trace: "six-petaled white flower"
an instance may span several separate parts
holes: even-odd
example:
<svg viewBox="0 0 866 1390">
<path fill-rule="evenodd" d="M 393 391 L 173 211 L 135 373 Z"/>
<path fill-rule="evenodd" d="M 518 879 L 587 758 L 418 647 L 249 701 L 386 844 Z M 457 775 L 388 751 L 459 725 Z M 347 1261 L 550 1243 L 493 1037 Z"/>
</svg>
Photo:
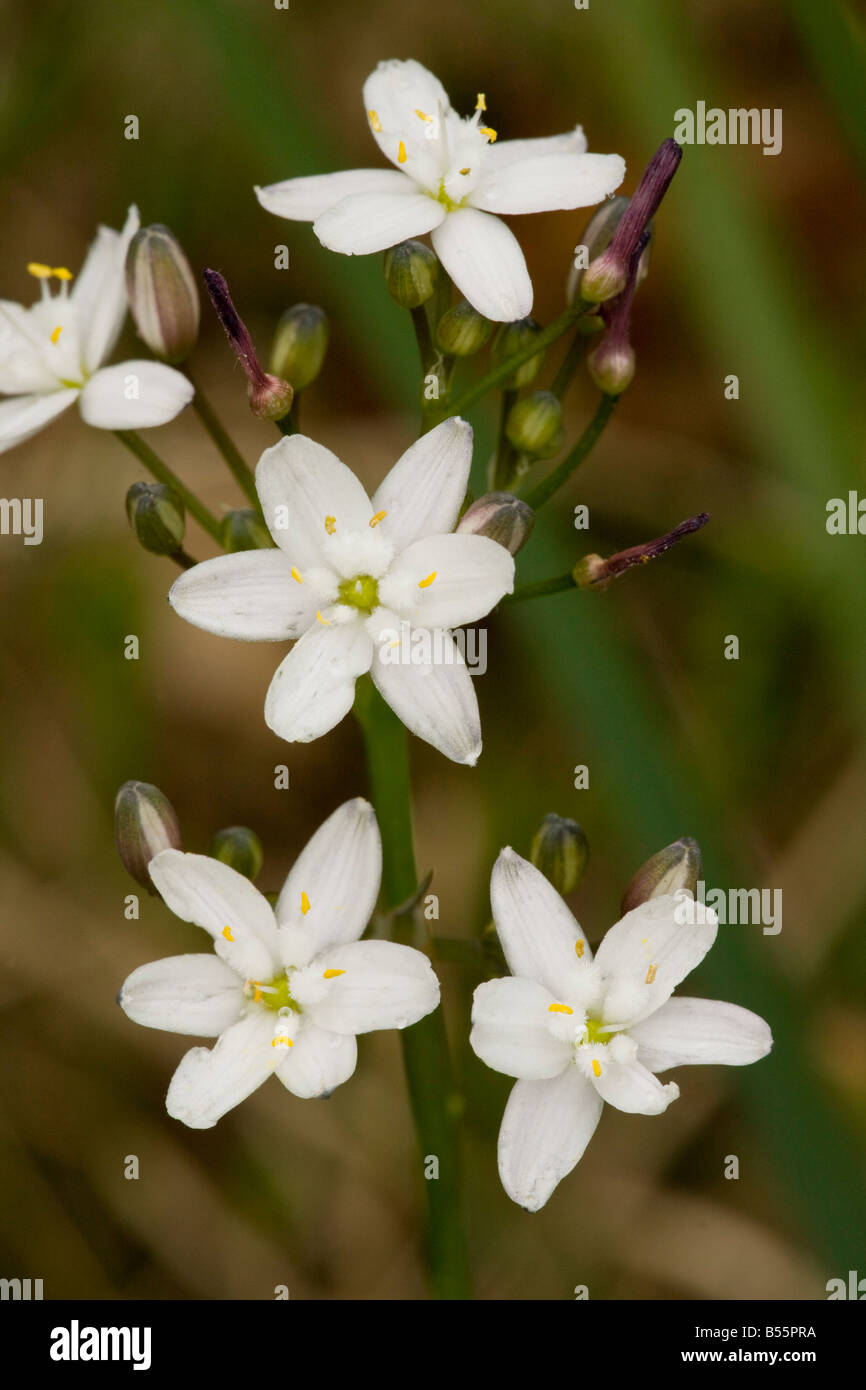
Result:
<svg viewBox="0 0 866 1390">
<path fill-rule="evenodd" d="M 464 421 L 452 417 L 419 439 L 401 457 L 370 500 L 358 479 L 332 452 L 302 435 L 287 436 L 263 454 L 255 476 L 266 522 L 278 547 L 218 556 L 185 571 L 168 594 L 172 606 L 186 620 L 213 633 L 246 640 L 299 640 L 274 674 L 265 702 L 265 722 L 285 740 L 308 742 L 331 730 L 352 708 L 356 678 L 368 671 L 381 694 L 410 730 L 455 761 L 474 765 L 481 750 L 480 715 L 471 677 L 449 629 L 482 618 L 513 587 L 514 561 L 506 549 L 485 536 L 452 533 L 466 490 L 471 462 L 472 430 Z M 391 659 L 390 647 L 404 625 L 436 635 L 432 646 L 441 658 L 404 663 Z"/>
<path fill-rule="evenodd" d="M 363 97 L 369 124 L 379 148 L 397 169 L 364 169 L 293 179 L 255 190 L 264 208 L 289 220 L 313 221 L 315 234 L 326 248 L 348 254 L 366 254 L 384 250 L 406 239 L 432 233 L 433 248 L 460 291 L 479 312 L 490 320 L 511 321 L 527 316 L 532 308 L 532 287 L 519 243 L 497 214 L 519 214 L 591 206 L 612 193 L 624 179 L 625 165 L 620 155 L 587 153 L 582 128 L 550 138 L 497 141 L 497 133 L 487 122 L 485 96 L 479 95 L 474 116 L 465 120 L 452 110 L 447 93 L 437 78 L 415 60 L 381 62 L 365 83 Z"/>
<path fill-rule="evenodd" d="M 33 262 L 27 268 L 41 282 L 42 298 L 29 308 L 0 299 L 0 394 L 11 398 L 0 401 L 0 453 L 30 438 L 77 400 L 85 423 L 104 429 L 136 429 L 166 424 L 192 400 L 193 387 L 185 376 L 164 364 L 137 359 L 104 367 L 121 331 L 128 306 L 124 267 L 128 246 L 139 225 L 138 209 L 131 207 L 122 233 L 101 226 L 70 293 L 71 273 L 65 268 Z M 59 283 L 59 293 L 52 295 L 49 286 L 53 279 Z"/>
<path fill-rule="evenodd" d="M 683 1064 L 710 1063 L 745 1065 L 766 1056 L 773 1044 L 769 1027 L 758 1015 L 738 1006 L 718 1001 L 670 997 L 677 984 L 698 965 L 715 940 L 718 917 L 698 902 L 684 923 L 677 895 L 660 896 L 633 909 L 608 931 L 594 958 L 579 926 L 556 890 L 535 867 L 507 847 L 499 856 L 491 877 L 491 900 L 496 927 L 512 975 L 480 985 L 474 995 L 471 1041 L 475 1053 L 491 1068 L 517 1078 L 509 1098 L 499 1135 L 498 1162 L 503 1187 L 513 1200 L 531 1211 L 538 1210 L 580 1159 L 598 1123 L 605 1100 L 623 1112 L 659 1114 L 680 1094 L 676 1084 L 659 1082 L 655 1074 Z"/>
<path fill-rule="evenodd" d="M 149 1027 L 219 1039 L 212 1049 L 195 1047 L 184 1056 L 171 1081 L 166 1100 L 168 1113 L 193 1128 L 209 1128 L 274 1074 L 300 1098 L 324 1097 L 354 1073 L 357 1057 L 356 1034 L 409 1026 L 437 1008 L 440 987 L 427 957 L 416 949 L 383 940 L 358 940 L 373 913 L 381 877 L 381 844 L 373 809 L 361 799 L 343 804 L 317 831 L 290 871 L 274 910 L 249 880 L 218 860 L 172 849 L 161 851 L 150 863 L 151 878 L 172 912 L 204 928 L 214 938 L 215 952 L 170 957 L 138 968 L 125 981 L 118 1000 L 130 1019 Z"/>
</svg>

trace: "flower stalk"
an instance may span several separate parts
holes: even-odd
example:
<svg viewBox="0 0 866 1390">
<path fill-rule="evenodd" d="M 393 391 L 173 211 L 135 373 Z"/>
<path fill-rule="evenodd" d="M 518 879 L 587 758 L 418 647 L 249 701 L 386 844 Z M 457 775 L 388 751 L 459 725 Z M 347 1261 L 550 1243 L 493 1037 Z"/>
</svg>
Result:
<svg viewBox="0 0 866 1390">
<path fill-rule="evenodd" d="M 115 435 L 125 446 L 148 470 L 157 481 L 171 487 L 178 494 L 187 510 L 210 536 L 221 545 L 221 528 L 216 518 L 209 510 L 142 438 L 135 430 L 114 430 Z"/>
<path fill-rule="evenodd" d="M 223 458 L 233 476 L 248 499 L 258 508 L 259 504 L 254 475 L 220 420 L 213 406 L 203 392 L 198 382 L 194 382 L 195 392 L 193 400 L 193 407 L 202 425 Z"/>
<path fill-rule="evenodd" d="M 553 470 L 525 495 L 524 499 L 535 512 L 564 484 L 590 453 L 603 433 L 614 411 L 618 397 L 603 394 L 594 415 L 579 438 L 566 456 Z"/>
</svg>

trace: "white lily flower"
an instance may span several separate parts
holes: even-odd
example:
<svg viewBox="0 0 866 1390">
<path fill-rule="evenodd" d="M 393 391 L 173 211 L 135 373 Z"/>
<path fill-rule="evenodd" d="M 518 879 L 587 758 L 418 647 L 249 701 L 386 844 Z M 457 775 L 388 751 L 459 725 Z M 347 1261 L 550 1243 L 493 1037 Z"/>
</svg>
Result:
<svg viewBox="0 0 866 1390">
<path fill-rule="evenodd" d="M 415 60 L 381 62 L 364 84 L 363 98 L 369 124 L 379 148 L 397 170 L 363 169 L 289 180 L 255 190 L 262 206 L 283 218 L 314 222 L 314 232 L 325 247 L 346 254 L 367 254 L 384 250 L 406 239 L 432 233 L 433 247 L 458 289 L 481 314 L 493 321 L 511 321 L 527 316 L 532 308 L 532 288 L 521 248 L 510 230 L 493 214 L 521 214 L 595 205 L 615 190 L 625 177 L 625 163 L 619 155 L 590 154 L 582 128 L 550 138 L 501 141 L 486 119 L 486 98 L 479 93 L 474 116 L 464 120 L 452 110 L 447 93 L 436 77 Z"/>
<path fill-rule="evenodd" d="M 29 308 L 0 299 L 0 394 L 11 398 L 0 401 L 0 453 L 31 437 L 78 400 L 83 420 L 92 426 L 111 430 L 144 428 L 166 424 L 192 400 L 193 387 L 185 376 L 164 364 L 145 360 L 132 360 L 109 367 L 102 366 L 114 348 L 128 310 L 124 268 L 128 244 L 140 225 L 138 211 L 133 205 L 129 210 L 122 233 L 101 226 L 71 292 L 69 287 L 73 277 L 69 269 L 31 262 L 27 268 L 41 283 L 42 298 Z M 49 286 L 53 279 L 59 283 L 59 293 L 52 295 Z"/>
<path fill-rule="evenodd" d="M 530 1211 L 539 1210 L 580 1159 L 597 1126 L 604 1101 L 627 1113 L 660 1114 L 680 1094 L 676 1083 L 661 1084 L 655 1074 L 683 1064 L 747 1065 L 766 1055 L 773 1045 L 769 1027 L 759 1016 L 735 1004 L 692 998 L 671 998 L 675 986 L 699 964 L 716 938 L 718 916 L 697 902 L 687 924 L 677 921 L 678 895 L 653 898 L 629 912 L 607 932 L 594 958 L 582 931 L 560 896 L 539 870 L 507 847 L 496 860 L 491 879 L 491 901 L 498 934 L 512 975 L 482 984 L 475 991 L 470 1042 L 477 1055 L 491 1068 L 517 1078 L 506 1106 L 498 1143 L 499 1174 L 510 1198 Z"/>
<path fill-rule="evenodd" d="M 118 1001 L 129 1017 L 144 1026 L 219 1039 L 213 1048 L 195 1047 L 184 1056 L 171 1081 L 166 1100 L 168 1113 L 193 1128 L 209 1128 L 274 1074 L 300 1098 L 325 1097 L 355 1072 L 358 1033 L 409 1026 L 438 1007 L 439 983 L 427 957 L 416 949 L 383 940 L 359 940 L 374 910 L 381 878 L 381 843 L 373 808 L 358 798 L 341 806 L 316 832 L 289 873 L 274 910 L 249 880 L 219 860 L 167 848 L 150 862 L 151 877 L 169 908 L 180 918 L 203 927 L 214 939 L 215 954 L 190 954 L 157 961 L 135 970 L 123 984 Z"/>
<path fill-rule="evenodd" d="M 408 728 L 456 762 L 475 764 L 481 749 L 480 719 L 473 683 L 449 629 L 484 617 L 514 585 L 514 560 L 504 547 L 484 536 L 451 533 L 466 491 L 472 452 L 472 428 L 454 416 L 421 437 L 402 455 L 370 500 L 358 479 L 333 453 L 303 435 L 286 436 L 261 456 L 255 478 L 266 521 L 278 548 L 239 552 L 210 559 L 186 571 L 173 585 L 168 600 L 181 617 L 209 632 L 244 640 L 299 640 L 275 672 L 265 701 L 265 722 L 287 741 L 310 742 L 332 729 L 352 708 L 356 678 L 368 671 L 381 694 Z M 439 660 L 393 661 L 394 639 L 405 623 L 437 639 L 431 645 Z"/>
</svg>

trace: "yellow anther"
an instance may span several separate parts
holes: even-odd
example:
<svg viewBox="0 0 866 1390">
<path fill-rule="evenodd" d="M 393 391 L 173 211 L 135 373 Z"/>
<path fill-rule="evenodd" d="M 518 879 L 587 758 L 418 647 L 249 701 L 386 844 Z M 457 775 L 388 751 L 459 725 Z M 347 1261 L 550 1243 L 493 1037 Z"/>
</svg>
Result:
<svg viewBox="0 0 866 1390">
<path fill-rule="evenodd" d="M 465 167 L 459 170 L 460 175 L 468 175 L 471 171 L 471 167 Z"/>
<path fill-rule="evenodd" d="M 479 127 L 480 133 L 486 136 L 491 144 L 497 140 L 498 136 L 497 132 L 493 129 L 489 127 Z"/>
<path fill-rule="evenodd" d="M 254 986 L 253 1002 L 258 1003 L 262 1001 L 263 995 L 261 990 L 257 982 L 252 982 Z"/>
<path fill-rule="evenodd" d="M 398 163 L 404 163 L 407 159 L 407 154 L 405 144 L 401 139 L 398 146 Z"/>
<path fill-rule="evenodd" d="M 52 332 L 50 336 L 52 344 L 56 345 L 58 341 L 60 335 L 62 331 L 62 326 L 57 326 Z"/>
<path fill-rule="evenodd" d="M 332 979 L 342 975 L 347 972 L 340 969 L 329 969 L 323 972 L 323 979 Z"/>
<path fill-rule="evenodd" d="M 296 567 L 292 566 L 290 572 L 293 579 L 300 584 L 303 582 L 300 574 Z"/>
<path fill-rule="evenodd" d="M 231 942 L 235 941 L 230 927 L 227 924 L 222 931 L 222 935 L 227 941 Z"/>
<path fill-rule="evenodd" d="M 430 586 L 436 578 L 437 572 L 433 571 L 423 580 L 419 581 L 418 586 L 420 588 L 426 588 Z"/>
<path fill-rule="evenodd" d="M 39 279 L 46 279 L 51 277 L 53 272 L 51 267 L 41 263 L 32 262 L 27 265 L 27 272 Z"/>
<path fill-rule="evenodd" d="M 326 531 L 329 535 L 333 535 L 336 528 L 336 520 L 334 516 L 325 516 L 324 523 Z"/>
<path fill-rule="evenodd" d="M 387 511 L 381 510 L 373 516 L 369 522 L 370 528 L 375 528 L 387 515 Z"/>
<path fill-rule="evenodd" d="M 416 116 L 421 120 L 428 123 L 432 121 L 432 117 L 419 109 L 416 108 L 415 111 Z"/>
<path fill-rule="evenodd" d="M 647 944 L 647 938 L 643 938 L 641 944 Z"/>
<path fill-rule="evenodd" d="M 316 610 L 316 617 L 318 622 L 323 625 L 331 625 L 331 620 L 328 620 L 323 617 L 320 610 Z"/>
<path fill-rule="evenodd" d="M 592 1069 L 593 1073 L 596 1077 L 600 1077 L 602 1073 L 602 1069 L 600 1064 L 598 1060 L 594 1058 L 592 1061 Z"/>
<path fill-rule="evenodd" d="M 476 105 L 475 109 L 481 111 L 487 111 L 486 95 L 480 92 L 477 96 Z"/>
<path fill-rule="evenodd" d="M 272 1048 L 282 1045 L 292 1047 L 294 1042 L 286 1035 L 279 1035 L 272 1038 L 271 1043 Z"/>
<path fill-rule="evenodd" d="M 301 909 L 302 915 L 306 915 L 310 909 L 310 902 L 306 892 L 301 892 Z"/>
<path fill-rule="evenodd" d="M 645 979 L 645 983 L 652 984 L 656 976 L 657 968 L 657 964 L 651 964 L 647 972 Z"/>
<path fill-rule="evenodd" d="M 373 108 L 368 111 L 368 118 L 372 129 L 377 133 L 381 132 L 382 128 L 380 119 L 377 113 Z"/>
<path fill-rule="evenodd" d="M 583 939 L 578 939 L 575 944 L 575 951 L 578 958 L 582 958 L 585 948 L 585 943 Z"/>
<path fill-rule="evenodd" d="M 54 277 L 62 281 L 70 281 L 73 277 L 72 273 L 65 267 L 54 267 L 51 272 Z"/>
<path fill-rule="evenodd" d="M 565 1004 L 558 1003 L 554 1003 L 549 1006 L 548 1011 L 552 1013 L 559 1013 L 569 1015 L 573 1015 L 573 1009 Z"/>
</svg>

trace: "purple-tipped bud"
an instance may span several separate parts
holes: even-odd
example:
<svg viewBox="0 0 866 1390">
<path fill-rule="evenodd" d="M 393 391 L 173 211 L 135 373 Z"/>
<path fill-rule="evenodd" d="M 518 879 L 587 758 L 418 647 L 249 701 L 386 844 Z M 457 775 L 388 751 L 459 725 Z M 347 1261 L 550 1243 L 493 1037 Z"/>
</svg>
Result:
<svg viewBox="0 0 866 1390">
<path fill-rule="evenodd" d="M 534 524 L 534 513 L 526 502 L 506 492 L 491 492 L 473 502 L 460 519 L 455 530 L 459 532 L 484 536 L 497 542 L 515 556 L 531 535 Z"/>
<path fill-rule="evenodd" d="M 128 873 L 152 895 L 156 891 L 150 878 L 148 867 L 151 860 L 161 851 L 168 848 L 182 848 L 180 828 L 174 808 L 162 792 L 154 785 L 130 780 L 121 787 L 115 800 L 115 841 L 118 854 Z"/>
<path fill-rule="evenodd" d="M 636 190 L 618 224 L 609 247 L 585 270 L 579 292 L 584 300 L 596 303 L 603 302 L 621 293 L 626 286 L 633 257 L 674 175 L 682 157 L 682 147 L 672 138 L 668 138 L 659 148 L 647 167 Z"/>
<path fill-rule="evenodd" d="M 643 565 L 663 554 L 675 544 L 702 528 L 710 519 L 709 513 L 704 512 L 685 520 L 671 531 L 656 539 L 627 549 L 606 559 L 596 554 L 585 555 L 574 567 L 571 575 L 578 587 L 605 589 L 611 581 L 635 566 Z"/>
<path fill-rule="evenodd" d="M 630 881 L 623 896 L 621 910 L 623 915 L 651 899 L 666 895 L 674 895 L 685 888 L 694 898 L 702 869 L 701 851 L 697 843 L 692 837 L 684 837 L 659 851 L 643 864 Z"/>
<path fill-rule="evenodd" d="M 259 417 L 278 421 L 284 418 L 291 409 L 294 393 L 289 383 L 265 371 L 260 362 L 250 334 L 235 308 L 224 275 L 206 268 L 204 278 L 210 296 L 233 350 L 245 372 L 248 382 L 248 396 L 252 412 Z"/>
</svg>

